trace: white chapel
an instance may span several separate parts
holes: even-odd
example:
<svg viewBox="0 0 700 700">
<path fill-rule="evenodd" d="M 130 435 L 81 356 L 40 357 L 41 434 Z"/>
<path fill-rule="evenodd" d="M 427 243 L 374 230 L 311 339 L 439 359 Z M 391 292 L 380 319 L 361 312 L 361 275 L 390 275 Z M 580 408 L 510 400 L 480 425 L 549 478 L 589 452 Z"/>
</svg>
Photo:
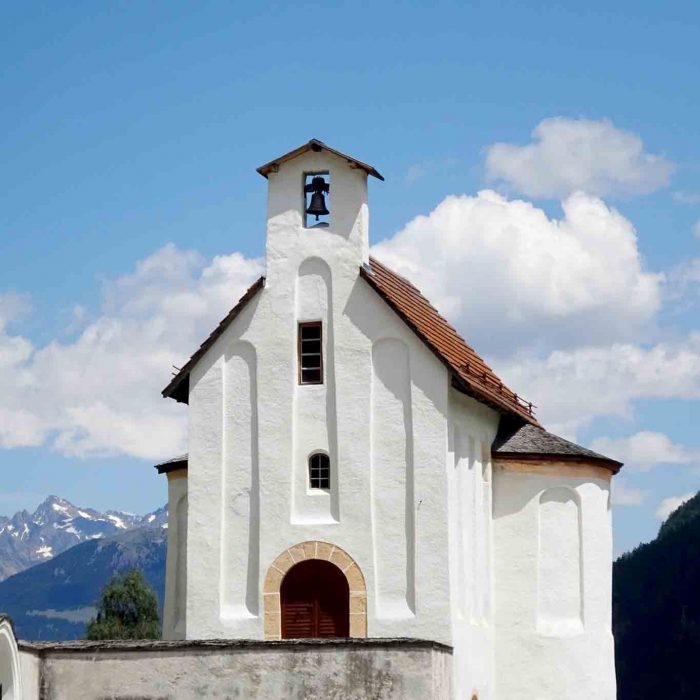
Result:
<svg viewBox="0 0 700 700">
<path fill-rule="evenodd" d="M 164 636 L 171 640 L 274 640 L 316 638 L 416 638 L 452 647 L 452 697 L 461 700 L 615 700 L 615 681 L 611 610 L 612 549 L 610 483 L 621 464 L 544 431 L 527 402 L 506 386 L 413 285 L 369 255 L 368 179 L 384 180 L 375 168 L 314 140 L 258 168 L 268 185 L 266 273 L 256 281 L 166 387 L 164 396 L 189 405 L 189 453 L 157 466 L 167 476 L 170 506 Z"/>
</svg>

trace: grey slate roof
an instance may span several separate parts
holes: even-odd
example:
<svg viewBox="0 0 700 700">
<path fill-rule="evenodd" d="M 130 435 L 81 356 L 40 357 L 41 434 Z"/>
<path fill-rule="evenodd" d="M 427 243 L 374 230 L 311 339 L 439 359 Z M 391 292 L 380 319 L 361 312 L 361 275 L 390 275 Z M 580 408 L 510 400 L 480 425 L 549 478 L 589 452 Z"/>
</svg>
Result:
<svg viewBox="0 0 700 700">
<path fill-rule="evenodd" d="M 160 475 L 161 474 L 166 473 L 180 469 L 186 469 L 188 465 L 188 455 L 186 452 L 185 454 L 175 457 L 158 464 L 154 465 Z"/>
<path fill-rule="evenodd" d="M 602 463 L 615 472 L 619 471 L 622 463 L 552 434 L 532 424 L 525 424 L 516 428 L 506 426 L 500 430 L 492 446 L 492 455 L 500 457 L 557 457 L 561 459 L 579 461 L 584 460 Z"/>
</svg>

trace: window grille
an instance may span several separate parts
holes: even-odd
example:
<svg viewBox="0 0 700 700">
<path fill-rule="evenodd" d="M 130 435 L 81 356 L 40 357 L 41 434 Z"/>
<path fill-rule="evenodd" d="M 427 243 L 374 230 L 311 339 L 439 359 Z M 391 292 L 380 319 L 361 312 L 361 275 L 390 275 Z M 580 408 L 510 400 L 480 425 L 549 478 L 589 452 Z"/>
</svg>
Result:
<svg viewBox="0 0 700 700">
<path fill-rule="evenodd" d="M 309 457 L 309 486 L 313 489 L 322 489 L 326 490 L 330 489 L 330 461 L 328 455 L 321 453 L 315 453 Z"/>
<path fill-rule="evenodd" d="M 307 322 L 299 323 L 298 330 L 299 381 L 300 384 L 323 384 L 322 322 Z"/>
</svg>

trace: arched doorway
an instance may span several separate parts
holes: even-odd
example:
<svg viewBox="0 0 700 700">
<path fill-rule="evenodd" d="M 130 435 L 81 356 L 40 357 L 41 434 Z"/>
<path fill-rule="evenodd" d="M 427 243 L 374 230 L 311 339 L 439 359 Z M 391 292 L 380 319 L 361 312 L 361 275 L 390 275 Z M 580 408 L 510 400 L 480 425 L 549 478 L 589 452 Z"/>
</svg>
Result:
<svg viewBox="0 0 700 700">
<path fill-rule="evenodd" d="M 353 638 L 367 638 L 367 590 L 363 574 L 359 565 L 350 554 L 337 545 L 321 541 L 306 541 L 291 546 L 280 553 L 268 567 L 263 586 L 264 604 L 264 639 L 269 640 L 282 640 L 281 587 L 287 573 L 295 566 L 304 561 L 320 560 L 331 563 L 341 571 L 347 582 L 349 589 L 349 636 Z"/>
<path fill-rule="evenodd" d="M 307 638 L 350 637 L 350 592 L 348 582 L 342 571 L 334 564 L 328 561 L 313 559 L 303 561 L 293 566 L 284 577 L 280 590 L 281 618 L 282 639 Z"/>
</svg>

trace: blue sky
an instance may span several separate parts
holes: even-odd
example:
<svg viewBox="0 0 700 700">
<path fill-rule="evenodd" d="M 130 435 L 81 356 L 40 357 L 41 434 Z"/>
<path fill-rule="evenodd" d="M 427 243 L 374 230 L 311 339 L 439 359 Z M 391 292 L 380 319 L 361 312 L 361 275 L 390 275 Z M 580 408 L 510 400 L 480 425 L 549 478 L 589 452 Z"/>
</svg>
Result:
<svg viewBox="0 0 700 700">
<path fill-rule="evenodd" d="M 601 364 L 601 393 L 624 374 L 625 405 L 598 410 L 595 394 L 567 403 L 566 422 L 550 411 L 547 422 L 584 444 L 608 447 L 629 461 L 616 513 L 617 552 L 654 537 L 662 500 L 681 497 L 700 488 L 698 305 L 700 274 L 700 158 L 697 41 L 700 13 L 697 3 L 603 2 L 367 3 L 69 3 L 4 2 L 0 11 L 0 252 L 0 369 L 6 396 L 0 401 L 0 514 L 35 505 L 50 492 L 93 507 L 145 511 L 163 504 L 167 490 L 151 469 L 155 454 L 176 448 L 182 410 L 158 407 L 158 388 L 167 382 L 170 360 L 182 362 L 255 272 L 264 244 L 265 181 L 254 172 L 258 165 L 314 136 L 377 166 L 387 182 L 371 184 L 371 237 L 398 268 L 409 269 L 413 256 L 426 261 L 429 273 L 417 282 L 516 388 L 541 402 L 568 392 L 570 397 L 598 385 L 550 382 L 552 361 L 580 363 L 593 352 Z M 516 200 L 531 203 L 539 248 L 561 262 L 587 260 L 580 295 L 597 296 L 610 279 L 626 279 L 590 305 L 545 303 L 547 314 L 520 300 L 509 307 L 480 306 L 490 281 L 485 276 L 464 287 L 448 281 L 460 276 L 449 262 L 420 255 L 421 235 L 431 251 L 441 242 L 440 212 L 449 209 L 458 219 L 464 248 L 479 251 L 499 210 L 519 227 Z M 603 222 L 598 242 L 580 250 L 558 240 L 562 220 L 580 237 L 586 222 Z M 587 171 L 566 177 L 569 138 L 596 157 Z M 153 448 L 144 447 L 137 427 L 146 420 L 140 394 L 146 386 L 153 397 Z M 517 173 L 494 149 L 494 144 L 535 147 Z M 184 318 L 162 303 L 180 296 L 203 313 Z M 635 262 L 625 256 L 625 225 L 633 227 Z M 504 202 L 481 200 L 476 193 L 486 187 L 495 189 Z M 502 331 L 490 346 L 483 318 Z M 622 159 L 598 168 L 618 148 Z M 584 198 L 565 203 L 577 188 Z"/>
</svg>

